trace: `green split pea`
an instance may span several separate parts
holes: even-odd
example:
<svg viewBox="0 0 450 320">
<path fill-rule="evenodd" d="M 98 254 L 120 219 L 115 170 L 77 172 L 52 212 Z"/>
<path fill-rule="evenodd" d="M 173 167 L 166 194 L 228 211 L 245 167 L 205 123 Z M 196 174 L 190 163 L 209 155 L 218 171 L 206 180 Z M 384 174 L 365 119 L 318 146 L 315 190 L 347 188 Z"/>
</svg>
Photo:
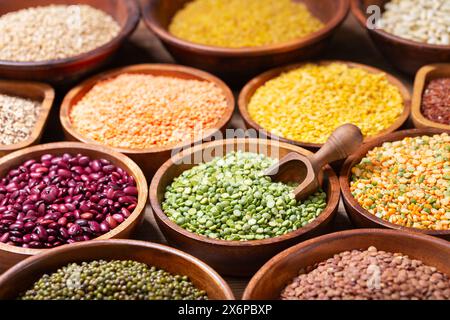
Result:
<svg viewBox="0 0 450 320">
<path fill-rule="evenodd" d="M 175 223 L 188 231 L 211 238 L 236 241 L 259 240 L 280 236 L 296 230 L 311 222 L 321 214 L 326 205 L 326 195 L 321 189 L 306 200 L 301 202 L 296 201 L 292 192 L 297 184 L 287 184 L 271 181 L 271 179 L 262 175 L 263 171 L 278 161 L 260 154 L 239 152 L 228 153 L 225 157 L 218 157 L 207 163 L 200 164 L 184 172 L 171 183 L 167 188 L 162 206 L 164 212 Z"/>
</svg>

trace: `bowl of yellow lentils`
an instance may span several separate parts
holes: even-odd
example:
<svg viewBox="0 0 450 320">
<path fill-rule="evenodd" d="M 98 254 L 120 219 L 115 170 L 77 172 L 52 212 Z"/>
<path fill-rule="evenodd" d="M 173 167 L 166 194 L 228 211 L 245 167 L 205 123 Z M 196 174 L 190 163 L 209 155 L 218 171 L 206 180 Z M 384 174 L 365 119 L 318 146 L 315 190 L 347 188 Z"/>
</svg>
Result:
<svg viewBox="0 0 450 320">
<path fill-rule="evenodd" d="M 325 49 L 336 29 L 345 19 L 349 10 L 349 0 L 302 0 L 298 1 L 288 0 L 175 0 L 171 1 L 149 0 L 143 5 L 142 12 L 144 21 L 150 30 L 158 37 L 175 59 L 180 63 L 209 71 L 227 78 L 252 76 L 264 70 L 314 56 Z"/>
<path fill-rule="evenodd" d="M 336 128 L 346 123 L 352 123 L 360 128 L 364 136 L 364 142 L 370 141 L 399 129 L 409 117 L 411 110 L 411 96 L 408 89 L 395 77 L 379 69 L 357 63 L 335 60 L 301 63 L 270 70 L 256 77 L 246 84 L 239 96 L 239 109 L 247 128 L 256 130 L 258 134 L 306 148 L 314 151 L 320 148 Z"/>
<path fill-rule="evenodd" d="M 418 232 L 439 237 L 450 240 L 450 131 L 429 128 L 399 131 L 379 138 L 366 144 L 357 152 L 347 159 L 342 168 L 340 176 L 340 182 L 345 208 L 353 224 L 358 227 L 378 227 Z"/>
</svg>

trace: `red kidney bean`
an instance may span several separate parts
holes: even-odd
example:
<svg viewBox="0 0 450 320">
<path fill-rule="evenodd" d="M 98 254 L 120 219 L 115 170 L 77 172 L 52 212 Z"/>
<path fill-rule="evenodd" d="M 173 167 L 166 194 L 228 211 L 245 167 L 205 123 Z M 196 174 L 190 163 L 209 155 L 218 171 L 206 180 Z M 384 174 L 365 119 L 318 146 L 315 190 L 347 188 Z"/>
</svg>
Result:
<svg viewBox="0 0 450 320">
<path fill-rule="evenodd" d="M 68 230 L 68 234 L 72 236 L 79 235 L 82 231 L 81 227 L 78 224 L 74 224 L 70 226 Z"/>
<path fill-rule="evenodd" d="M 24 243 L 28 243 L 32 241 L 31 235 L 29 234 L 27 234 L 23 236 L 22 239 Z"/>
<path fill-rule="evenodd" d="M 112 217 L 118 224 L 122 223 L 125 219 L 124 218 L 121 214 L 113 214 Z"/>
<path fill-rule="evenodd" d="M 37 226 L 33 231 L 33 233 L 38 235 L 39 239 L 43 241 L 48 239 L 48 235 L 45 228 L 42 226 Z"/>
<path fill-rule="evenodd" d="M 7 232 L 3 234 L 0 238 L 0 242 L 5 243 L 7 243 L 9 240 L 10 235 L 9 232 Z"/>
</svg>

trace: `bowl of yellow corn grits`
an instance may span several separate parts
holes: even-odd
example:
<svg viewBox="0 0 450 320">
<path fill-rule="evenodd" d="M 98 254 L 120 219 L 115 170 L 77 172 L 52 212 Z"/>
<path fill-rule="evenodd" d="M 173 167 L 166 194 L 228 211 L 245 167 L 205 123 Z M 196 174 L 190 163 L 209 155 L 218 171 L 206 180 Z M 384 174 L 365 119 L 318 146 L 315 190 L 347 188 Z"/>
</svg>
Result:
<svg viewBox="0 0 450 320">
<path fill-rule="evenodd" d="M 365 144 L 355 153 L 346 160 L 340 173 L 340 184 L 345 208 L 350 219 L 356 227 L 369 228 L 385 228 L 422 233 L 450 240 L 450 131 L 432 128 L 399 131 L 383 136 Z"/>
<path fill-rule="evenodd" d="M 149 28 L 162 42 L 178 63 L 189 65 L 215 73 L 227 78 L 249 77 L 268 69 L 317 55 L 325 49 L 337 28 L 345 19 L 349 10 L 349 0 L 184 0 L 148 0 L 143 4 L 142 11 L 144 21 Z"/>
<path fill-rule="evenodd" d="M 391 75 L 373 67 L 345 61 L 320 61 L 315 63 L 302 63 L 271 70 L 251 80 L 242 90 L 239 97 L 239 109 L 247 127 L 257 130 L 260 135 L 266 136 L 313 150 L 319 149 L 335 129 L 344 123 L 353 123 L 361 129 L 366 142 L 394 131 L 402 126 L 410 114 L 411 97 L 407 88 L 397 79 Z"/>
</svg>

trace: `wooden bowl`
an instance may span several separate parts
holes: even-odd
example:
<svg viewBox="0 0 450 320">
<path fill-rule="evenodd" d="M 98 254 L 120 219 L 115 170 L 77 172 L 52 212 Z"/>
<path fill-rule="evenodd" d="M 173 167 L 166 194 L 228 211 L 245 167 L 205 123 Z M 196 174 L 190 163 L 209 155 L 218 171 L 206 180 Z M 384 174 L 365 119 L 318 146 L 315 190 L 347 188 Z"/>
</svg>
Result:
<svg viewBox="0 0 450 320">
<path fill-rule="evenodd" d="M 426 44 L 402 38 L 379 29 L 372 29 L 367 27 L 367 19 L 370 14 L 366 14 L 368 6 L 375 5 L 379 6 L 383 13 L 384 5 L 391 0 L 351 0 L 351 6 L 352 12 L 359 22 L 368 32 L 375 45 L 391 64 L 400 70 L 408 74 L 413 75 L 422 66 L 433 63 L 444 63 L 450 61 L 450 46 Z"/>
<path fill-rule="evenodd" d="M 191 0 L 174 0 L 170 1 L 156 0 L 146 0 L 142 8 L 144 22 L 157 36 L 176 60 L 181 63 L 209 71 L 228 79 L 252 76 L 264 70 L 303 59 L 309 58 L 321 52 L 326 48 L 339 25 L 345 20 L 349 10 L 349 0 L 324 0 L 320 1 L 310 0 L 295 0 L 305 3 L 310 11 L 326 25 L 322 29 L 306 37 L 283 43 L 257 47 L 235 48 L 227 48 L 198 44 L 175 37 L 167 29 L 174 15 Z"/>
<path fill-rule="evenodd" d="M 279 299 L 281 292 L 298 275 L 300 270 L 306 267 L 311 266 L 328 259 L 341 252 L 358 249 L 364 250 L 371 246 L 375 246 L 379 250 L 395 253 L 402 253 L 412 258 L 420 260 L 427 264 L 435 267 L 442 272 L 450 276 L 450 244 L 445 241 L 431 237 L 412 233 L 391 230 L 369 229 L 360 229 L 333 233 L 309 240 L 288 249 L 275 256 L 260 269 L 253 277 L 245 290 L 243 300 L 274 300 Z"/>
<path fill-rule="evenodd" d="M 0 77 L 25 80 L 32 80 L 45 81 L 55 83 L 67 83 L 75 80 L 106 63 L 118 49 L 125 40 L 135 29 L 140 19 L 139 5 L 133 0 L 119 0 L 115 1 L 105 0 L 29 0 L 25 1 L 2 1 L 0 5 L 0 16 L 9 12 L 20 10 L 26 8 L 38 6 L 44 6 L 52 4 L 63 4 L 67 5 L 80 4 L 86 4 L 101 10 L 109 14 L 118 22 L 121 27 L 120 33 L 108 43 L 93 50 L 79 55 L 62 59 L 51 60 L 35 62 L 24 62 L 0 60 Z"/>
<path fill-rule="evenodd" d="M 418 128 L 435 128 L 445 130 L 450 130 L 450 125 L 435 122 L 425 118 L 421 111 L 422 101 L 423 94 L 426 89 L 426 87 L 429 83 L 432 80 L 440 78 L 450 78 L 450 64 L 435 64 L 426 66 L 420 69 L 416 76 L 414 86 L 414 91 L 412 101 L 412 106 L 411 117 L 415 127 Z"/>
<path fill-rule="evenodd" d="M 0 177 L 4 177 L 11 169 L 23 163 L 24 161 L 40 157 L 41 155 L 49 153 L 59 155 L 66 153 L 80 153 L 95 158 L 103 158 L 109 160 L 115 165 L 122 168 L 135 178 L 138 190 L 138 201 L 137 206 L 130 216 L 122 223 L 114 229 L 95 239 L 127 238 L 132 234 L 142 221 L 147 200 L 147 182 L 140 168 L 129 158 L 108 148 L 104 147 L 72 142 L 58 142 L 41 145 L 31 147 L 8 154 L 0 159 Z M 48 249 L 35 249 L 18 247 L 0 243 L 0 273 L 7 269 L 18 262 L 26 258 L 50 250 Z"/>
<path fill-rule="evenodd" d="M 252 119 L 248 111 L 248 105 L 256 91 L 267 82 L 279 76 L 284 73 L 297 69 L 309 63 L 325 66 L 334 63 L 344 64 L 350 67 L 359 68 L 363 69 L 370 73 L 385 73 L 388 80 L 391 84 L 397 87 L 400 91 L 404 101 L 404 107 L 403 112 L 395 122 L 389 127 L 374 136 L 368 137 L 363 141 L 367 142 L 370 141 L 399 129 L 409 117 L 411 108 L 411 98 L 408 90 L 403 83 L 392 75 L 382 70 L 369 66 L 352 62 L 333 60 L 324 60 L 315 62 L 306 62 L 298 64 L 289 65 L 268 71 L 254 78 L 246 84 L 239 95 L 238 104 L 241 115 L 247 128 L 250 128 L 258 131 L 260 135 L 275 139 L 311 150 L 316 151 L 321 148 L 323 144 L 296 141 L 278 136 L 267 131 Z"/>
<path fill-rule="evenodd" d="M 121 74 L 129 73 L 146 74 L 157 76 L 162 76 L 175 77 L 185 79 L 192 79 L 211 82 L 218 86 L 226 97 L 228 106 L 225 113 L 216 126 L 207 132 L 199 139 L 192 141 L 187 140 L 182 149 L 201 141 L 209 139 L 219 132 L 224 132 L 233 114 L 235 103 L 233 94 L 226 84 L 219 79 L 209 74 L 202 71 L 182 66 L 166 64 L 141 64 L 117 69 L 100 74 L 89 79 L 73 89 L 66 95 L 61 106 L 60 113 L 60 120 L 62 124 L 66 138 L 69 140 L 81 141 L 86 143 L 99 144 L 98 142 L 85 137 L 76 131 L 72 125 L 70 118 L 70 111 L 95 84 L 106 79 L 113 78 Z M 146 177 L 150 179 L 153 175 L 165 161 L 169 159 L 175 147 L 180 148 L 179 145 L 170 145 L 162 147 L 155 147 L 144 149 L 111 148 L 114 150 L 125 154 L 137 162 L 144 172 Z"/>
<path fill-rule="evenodd" d="M 15 299 L 26 290 L 45 273 L 53 272 L 70 263 L 97 260 L 133 260 L 163 269 L 174 274 L 187 275 L 192 282 L 199 288 L 206 291 L 210 299 L 234 300 L 233 293 L 225 281 L 212 269 L 203 262 L 181 251 L 159 244 L 141 241 L 129 240 L 114 240 L 102 241 L 98 240 L 61 246 L 25 260 L 10 269 L 0 277 L 0 300 Z"/>
<path fill-rule="evenodd" d="M 212 239 L 189 232 L 171 221 L 164 213 L 161 207 L 161 203 L 167 186 L 184 171 L 205 160 L 208 161 L 217 156 L 222 156 L 230 152 L 239 150 L 260 153 L 276 158 L 280 158 L 290 152 L 296 152 L 307 155 L 312 153 L 301 148 L 272 140 L 254 139 L 229 139 L 212 142 L 194 147 L 176 155 L 166 162 L 162 166 L 155 175 L 151 183 L 149 196 L 154 215 L 159 227 L 170 244 L 188 252 L 206 262 L 222 274 L 236 276 L 249 276 L 273 255 L 290 246 L 308 238 L 327 232 L 337 210 L 340 196 L 340 192 L 337 179 L 332 169 L 327 165 L 323 171 L 324 179 L 323 189 L 327 195 L 327 206 L 318 218 L 311 223 L 293 232 L 274 238 L 250 241 L 229 241 Z"/>
<path fill-rule="evenodd" d="M 48 85 L 43 83 L 29 82 L 14 81 L 0 80 L 0 93 L 4 94 L 33 100 L 41 103 L 40 112 L 39 116 L 29 138 L 21 142 L 10 145 L 0 145 L 0 157 L 10 152 L 17 150 L 39 143 L 43 133 L 55 96 L 55 92 L 53 88 Z"/>
<path fill-rule="evenodd" d="M 371 150 L 376 147 L 380 146 L 385 142 L 389 142 L 401 140 L 406 137 L 413 137 L 438 134 L 445 132 L 450 133 L 450 131 L 441 130 L 429 128 L 430 129 L 416 129 L 399 131 L 377 139 L 369 143 L 365 144 L 355 153 L 347 159 L 343 166 L 339 177 L 345 209 L 352 223 L 359 228 L 386 228 L 404 231 L 415 232 L 426 234 L 450 240 L 450 231 L 440 230 L 424 230 L 407 227 L 391 223 L 375 216 L 361 206 L 351 193 L 350 188 L 351 170 L 353 166 L 360 162 L 363 157 Z"/>
</svg>

